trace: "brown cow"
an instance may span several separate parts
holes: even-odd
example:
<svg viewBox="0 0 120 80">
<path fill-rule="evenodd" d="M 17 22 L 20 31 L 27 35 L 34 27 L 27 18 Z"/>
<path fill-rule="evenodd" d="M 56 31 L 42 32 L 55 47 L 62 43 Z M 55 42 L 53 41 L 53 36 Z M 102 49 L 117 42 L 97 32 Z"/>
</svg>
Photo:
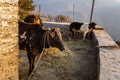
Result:
<svg viewBox="0 0 120 80">
<path fill-rule="evenodd" d="M 34 60 L 37 54 L 40 54 L 42 52 L 43 48 L 49 48 L 51 45 L 51 47 L 55 47 L 61 50 L 62 51 L 65 49 L 63 44 L 62 37 L 60 31 L 60 29 L 58 28 L 54 28 L 50 30 L 46 30 L 41 28 L 40 25 L 36 24 L 25 24 L 21 22 L 19 24 L 19 28 L 24 27 L 26 27 L 25 30 L 26 28 L 25 33 L 26 31 L 25 37 L 26 37 L 25 41 L 26 45 L 25 43 L 26 46 L 25 47 L 26 49 L 29 62 L 29 74 L 31 73 L 34 68 Z M 19 34 L 21 34 L 20 32 Z"/>
<path fill-rule="evenodd" d="M 60 32 L 58 28 L 55 28 L 51 30 L 42 30 L 38 28 L 34 28 L 36 27 L 32 28 L 28 31 L 26 37 L 27 35 L 27 39 L 26 48 L 29 61 L 29 66 L 30 64 L 29 69 L 29 73 L 31 73 L 31 72 L 34 68 L 34 61 L 36 54 L 38 54 L 42 52 L 43 48 L 49 48 L 50 46 L 58 48 L 62 51 L 64 50 L 64 46 L 62 41 L 62 37 Z"/>
</svg>

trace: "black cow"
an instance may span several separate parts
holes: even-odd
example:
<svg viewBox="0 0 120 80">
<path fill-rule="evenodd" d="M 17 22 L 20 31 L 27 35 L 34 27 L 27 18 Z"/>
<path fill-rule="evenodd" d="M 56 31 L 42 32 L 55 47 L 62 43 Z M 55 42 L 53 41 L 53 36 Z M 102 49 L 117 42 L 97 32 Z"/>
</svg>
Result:
<svg viewBox="0 0 120 80">
<path fill-rule="evenodd" d="M 36 16 L 34 15 L 29 15 L 25 17 L 24 22 L 29 23 L 34 23 L 36 18 Z"/>
<path fill-rule="evenodd" d="M 70 24 L 69 31 L 70 31 L 69 35 L 72 39 L 74 36 L 76 31 L 80 29 L 80 27 L 85 23 L 73 22 Z"/>
<path fill-rule="evenodd" d="M 29 28 L 34 27 L 40 27 L 42 30 L 43 26 L 42 28 L 40 24 L 27 23 L 23 21 L 18 20 L 20 21 L 18 21 L 19 27 L 19 49 L 23 50 L 22 49 L 24 50 L 25 49 L 26 41 L 26 35 L 25 37 L 26 33 L 26 32 Z"/>
<path fill-rule="evenodd" d="M 25 17 L 24 21 L 20 21 L 18 22 L 20 26 L 19 29 L 19 49 L 24 49 L 26 44 L 25 40 L 26 40 L 25 34 L 27 33 L 25 32 L 28 28 L 28 27 L 32 27 L 36 26 L 43 27 L 43 24 L 40 18 L 36 15 L 29 15 Z M 29 26 L 28 25 L 29 23 Z"/>
<path fill-rule="evenodd" d="M 95 28 L 96 23 L 93 22 L 89 24 L 82 23 L 76 22 L 72 22 L 70 25 L 69 31 L 70 31 L 69 35 L 72 39 L 74 36 L 76 31 L 77 32 L 83 33 L 83 40 L 85 40 L 86 34 L 91 32 L 92 32 L 93 28 L 94 30 Z M 89 35 L 90 34 L 88 34 L 88 35 Z"/>
<path fill-rule="evenodd" d="M 61 34 L 60 31 L 60 29 L 58 28 L 54 28 L 51 30 L 46 30 L 40 27 L 40 25 L 34 24 L 25 24 L 24 26 L 25 27 L 27 27 L 25 31 L 26 32 L 25 36 L 26 38 L 25 43 L 26 41 L 26 45 L 25 47 L 26 49 L 29 62 L 29 74 L 31 73 L 34 68 L 34 60 L 37 54 L 40 54 L 42 52 L 43 48 L 49 48 L 51 45 L 51 47 L 55 47 L 61 50 L 62 52 L 64 49 L 64 47 Z M 21 26 L 19 23 L 19 27 L 22 27 L 24 27 L 22 26 Z M 24 24 L 24 23 L 21 22 L 21 24 Z"/>
</svg>

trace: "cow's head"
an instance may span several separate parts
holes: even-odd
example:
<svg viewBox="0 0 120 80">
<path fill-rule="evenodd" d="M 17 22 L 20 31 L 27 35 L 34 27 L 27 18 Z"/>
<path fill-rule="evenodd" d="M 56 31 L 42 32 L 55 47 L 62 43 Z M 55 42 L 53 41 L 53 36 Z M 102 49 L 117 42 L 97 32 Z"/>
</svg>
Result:
<svg viewBox="0 0 120 80">
<path fill-rule="evenodd" d="M 35 15 L 29 15 L 25 17 L 24 22 L 29 23 L 34 23 L 35 19 L 36 19 Z"/>
<path fill-rule="evenodd" d="M 55 47 L 61 50 L 61 51 L 65 50 L 63 42 L 61 33 L 59 28 L 55 28 L 51 30 L 50 33 L 50 39 L 49 37 L 50 41 L 50 45 L 53 47 Z"/>
<path fill-rule="evenodd" d="M 36 15 L 29 15 L 25 17 L 24 22 L 28 23 L 32 23 L 39 24 L 42 26 L 43 26 L 42 20 L 40 19 L 41 18 Z"/>
<path fill-rule="evenodd" d="M 89 29 L 95 29 L 96 23 L 95 22 L 91 22 L 89 25 Z"/>
<path fill-rule="evenodd" d="M 61 50 L 61 51 L 65 50 L 62 39 L 62 34 L 61 36 L 60 29 L 59 28 L 55 28 L 51 30 L 43 30 L 38 27 L 39 28 L 32 27 L 34 28 L 32 28 L 28 31 L 26 35 L 27 37 L 27 44 L 30 48 L 30 50 L 34 53 L 32 54 L 41 53 L 44 47 L 45 48 L 49 48 L 49 46 L 55 47 Z"/>
</svg>

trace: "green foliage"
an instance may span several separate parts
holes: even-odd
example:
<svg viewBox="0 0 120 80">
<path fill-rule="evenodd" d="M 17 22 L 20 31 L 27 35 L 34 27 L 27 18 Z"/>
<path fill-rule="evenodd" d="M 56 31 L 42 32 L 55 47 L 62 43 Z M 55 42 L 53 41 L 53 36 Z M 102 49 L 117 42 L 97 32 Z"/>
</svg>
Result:
<svg viewBox="0 0 120 80">
<path fill-rule="evenodd" d="M 19 0 L 18 5 L 19 3 L 19 13 L 20 19 L 24 19 L 26 15 L 30 14 L 33 10 L 34 12 L 35 6 L 33 4 L 33 0 Z"/>
</svg>

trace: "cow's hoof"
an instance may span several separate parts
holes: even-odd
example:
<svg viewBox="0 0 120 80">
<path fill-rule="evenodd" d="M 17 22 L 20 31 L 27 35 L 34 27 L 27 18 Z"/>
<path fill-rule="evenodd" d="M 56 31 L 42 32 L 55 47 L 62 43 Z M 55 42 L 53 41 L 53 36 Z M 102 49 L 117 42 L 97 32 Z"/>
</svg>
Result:
<svg viewBox="0 0 120 80">
<path fill-rule="evenodd" d="M 72 40 L 70 36 L 68 39 L 71 40 Z"/>
<path fill-rule="evenodd" d="M 86 42 L 85 38 L 83 41 L 84 42 Z"/>
</svg>

